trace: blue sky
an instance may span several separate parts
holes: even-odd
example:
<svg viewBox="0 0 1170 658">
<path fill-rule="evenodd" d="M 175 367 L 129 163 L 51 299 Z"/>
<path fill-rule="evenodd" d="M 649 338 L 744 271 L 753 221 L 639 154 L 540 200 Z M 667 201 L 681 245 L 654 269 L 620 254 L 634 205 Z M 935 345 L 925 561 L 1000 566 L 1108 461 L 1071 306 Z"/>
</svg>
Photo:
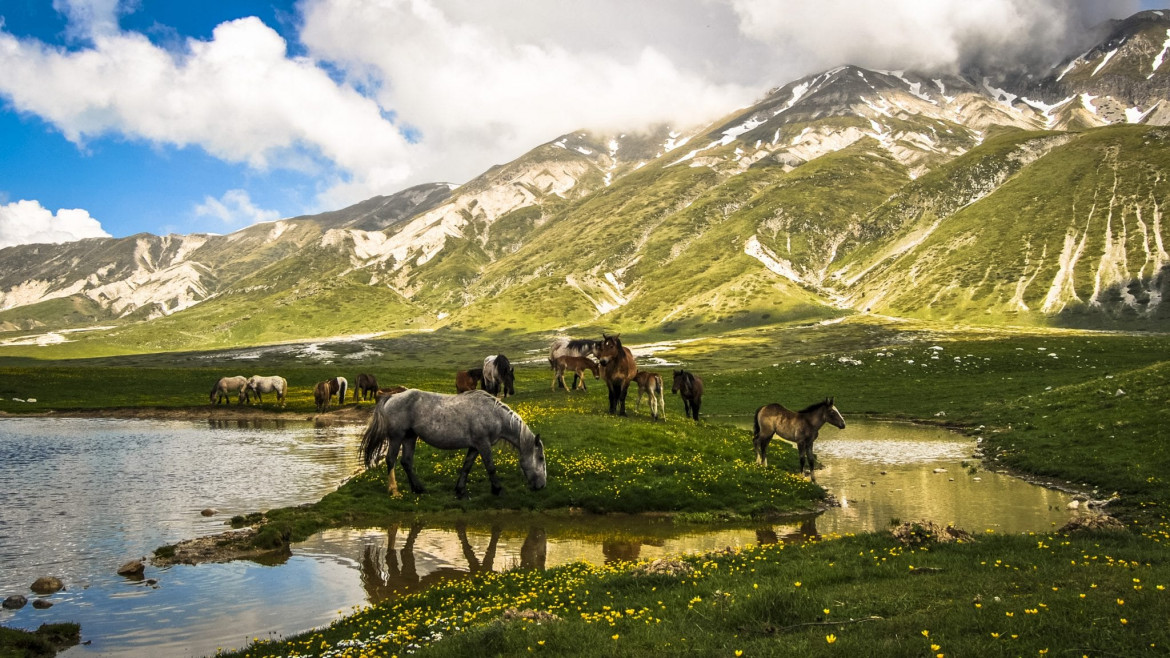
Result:
<svg viewBox="0 0 1170 658">
<path fill-rule="evenodd" d="M 681 126 L 717 117 L 796 77 L 845 62 L 888 68 L 951 65 L 966 46 L 993 44 L 1008 53 L 1054 51 L 1083 23 L 1166 4 L 1131 0 L 985 0 L 974 13 L 960 0 L 826 0 L 815 5 L 797 0 L 600 0 L 586 4 L 570 0 L 207 0 L 0 0 L 0 245 L 138 233 L 230 232 L 251 223 L 329 210 L 426 181 L 460 182 L 568 131 L 584 128 L 629 130 L 661 120 Z"/>
</svg>

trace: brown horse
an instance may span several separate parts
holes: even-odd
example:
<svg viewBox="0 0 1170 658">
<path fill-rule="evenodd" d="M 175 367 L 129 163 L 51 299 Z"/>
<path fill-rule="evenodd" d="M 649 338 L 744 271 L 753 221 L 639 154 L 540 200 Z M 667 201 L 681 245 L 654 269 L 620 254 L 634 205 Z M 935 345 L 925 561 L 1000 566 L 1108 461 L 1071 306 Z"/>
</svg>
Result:
<svg viewBox="0 0 1170 658">
<path fill-rule="evenodd" d="M 317 412 L 320 413 L 327 409 L 330 403 L 332 396 L 330 392 L 331 386 L 329 380 L 317 382 L 314 388 L 314 398 L 316 405 Z"/>
<path fill-rule="evenodd" d="M 558 381 L 562 388 L 569 390 L 564 381 L 565 371 L 574 371 L 574 383 L 573 390 L 587 390 L 583 374 L 585 370 L 591 371 L 597 380 L 600 376 L 600 367 L 598 363 L 586 357 L 568 356 L 560 356 L 553 360 L 555 372 L 552 390 L 556 390 Z"/>
<path fill-rule="evenodd" d="M 658 419 L 660 414 L 665 418 L 665 407 L 663 395 L 664 384 L 662 378 L 659 374 L 648 371 L 638 371 L 634 379 L 637 385 L 636 410 L 640 408 L 640 403 L 644 394 L 648 396 L 653 420 Z"/>
<path fill-rule="evenodd" d="M 673 379 L 672 394 L 679 393 L 684 403 L 684 415 L 699 421 L 699 411 L 704 388 L 702 379 L 685 370 L 679 370 L 673 372 Z"/>
<path fill-rule="evenodd" d="M 377 392 L 377 400 L 380 400 L 385 397 L 394 395 L 409 390 L 405 387 L 401 386 L 392 386 L 388 388 L 379 388 Z"/>
<path fill-rule="evenodd" d="M 461 393 L 477 389 L 483 381 L 483 372 L 482 368 L 476 368 L 465 371 L 460 371 L 456 373 L 456 385 L 457 393 Z"/>
<path fill-rule="evenodd" d="M 370 374 L 360 373 L 357 378 L 354 393 L 354 401 L 363 401 L 375 399 L 379 387 L 375 376 Z"/>
<path fill-rule="evenodd" d="M 619 413 L 625 417 L 625 402 L 629 385 L 637 373 L 637 366 L 631 351 L 623 346 L 618 335 L 609 336 L 604 334 L 601 346 L 598 350 L 598 355 L 602 369 L 602 377 L 606 384 L 609 391 L 609 414 Z"/>
<path fill-rule="evenodd" d="M 815 462 L 812 447 L 821 427 L 827 422 L 841 429 L 845 429 L 845 422 L 831 397 L 797 412 L 793 412 L 776 403 L 765 405 L 755 412 L 753 440 L 756 454 L 756 464 L 767 466 L 766 449 L 774 434 L 795 443 L 799 453 L 801 473 L 804 474 L 804 466 L 807 461 L 811 480 L 815 482 Z"/>
</svg>

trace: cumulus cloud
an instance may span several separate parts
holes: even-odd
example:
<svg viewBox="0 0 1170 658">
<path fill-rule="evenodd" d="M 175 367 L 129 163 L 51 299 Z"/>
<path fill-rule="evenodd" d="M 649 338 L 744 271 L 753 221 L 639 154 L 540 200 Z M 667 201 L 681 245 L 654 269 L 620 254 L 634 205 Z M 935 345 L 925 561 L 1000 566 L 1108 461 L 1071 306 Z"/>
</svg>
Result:
<svg viewBox="0 0 1170 658">
<path fill-rule="evenodd" d="M 195 207 L 194 212 L 197 217 L 210 217 L 220 220 L 227 226 L 234 227 L 249 225 L 255 223 L 280 219 L 280 212 L 273 210 L 266 210 L 255 205 L 251 199 L 249 193 L 242 189 L 235 189 L 225 192 L 219 200 L 209 196 L 205 197 L 203 202 Z"/>
<path fill-rule="evenodd" d="M 336 64 L 357 84 L 374 90 L 372 95 L 414 129 L 427 149 L 417 162 L 431 176 L 440 171 L 455 172 L 453 180 L 464 180 L 493 164 L 511 159 L 536 145 L 579 128 L 632 130 L 655 121 L 688 124 L 713 118 L 757 96 L 759 86 L 718 82 L 676 63 L 655 40 L 643 38 L 657 27 L 644 20 L 636 23 L 641 33 L 622 27 L 623 19 L 639 15 L 638 8 L 622 13 L 617 3 L 555 3 L 551 10 L 543 3 L 530 15 L 500 2 L 434 4 L 428 0 L 310 0 L 303 4 L 302 40 L 313 56 Z M 603 32 L 600 42 L 581 39 L 586 24 L 624 31 L 622 39 Z M 660 17 L 671 16 L 664 3 L 662 10 Z M 438 156 L 430 162 L 421 160 L 427 155 Z"/>
<path fill-rule="evenodd" d="M 288 56 L 285 40 L 255 17 L 219 24 L 210 41 L 189 40 L 187 53 L 174 54 L 152 44 L 145 36 L 133 33 L 94 34 L 92 48 L 65 50 L 0 32 L 0 91 L 17 110 L 34 113 L 55 125 L 69 139 L 80 144 L 98 136 L 119 135 L 177 147 L 196 145 L 224 161 L 246 163 L 256 169 L 314 163 L 352 185 L 374 171 L 382 193 L 387 183 L 401 183 L 409 170 L 405 138 L 375 103 L 349 86 L 336 84 L 322 68 L 310 60 Z"/>
<path fill-rule="evenodd" d="M 37 200 L 21 200 L 0 206 L 0 248 L 23 244 L 44 243 L 63 243 L 91 237 L 111 237 L 91 215 L 84 209 L 59 209 L 55 214 L 42 206 Z"/>
</svg>

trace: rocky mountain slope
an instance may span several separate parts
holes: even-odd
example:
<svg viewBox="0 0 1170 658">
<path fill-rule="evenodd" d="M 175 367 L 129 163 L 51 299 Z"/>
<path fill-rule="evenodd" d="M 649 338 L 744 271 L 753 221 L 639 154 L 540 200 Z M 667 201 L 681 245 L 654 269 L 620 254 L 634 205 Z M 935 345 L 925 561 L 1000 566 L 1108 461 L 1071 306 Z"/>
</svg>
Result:
<svg viewBox="0 0 1170 658">
<path fill-rule="evenodd" d="M 1170 15 L 1145 11 L 1108 27 L 1101 43 L 1044 73 L 924 74 L 843 66 L 784 85 L 710 126 L 686 130 L 665 127 L 607 135 L 577 132 L 559 137 L 457 188 L 444 184 L 420 186 L 330 213 L 259 224 L 226 236 L 136 236 L 0 249 L 0 340 L 30 340 L 29 334 L 95 325 L 112 327 L 85 334 L 113 349 L 178 349 L 427 327 L 546 330 L 584 324 L 672 331 L 827 318 L 858 311 L 969 323 L 1166 327 L 1167 231 L 1161 216 L 1168 201 L 1170 113 Z"/>
</svg>

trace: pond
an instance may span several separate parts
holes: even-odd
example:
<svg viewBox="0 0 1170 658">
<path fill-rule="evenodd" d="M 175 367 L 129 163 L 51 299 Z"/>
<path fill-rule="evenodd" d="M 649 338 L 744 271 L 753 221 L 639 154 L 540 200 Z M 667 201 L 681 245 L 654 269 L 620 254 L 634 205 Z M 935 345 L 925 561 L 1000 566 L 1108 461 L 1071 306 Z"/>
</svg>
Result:
<svg viewBox="0 0 1170 658">
<path fill-rule="evenodd" d="M 156 546 L 221 531 L 230 515 L 316 501 L 358 469 L 355 448 L 360 427 L 315 427 L 309 423 L 191 422 L 35 418 L 0 420 L 0 495 L 0 597 L 19 592 L 32 598 L 27 586 L 40 575 L 56 575 L 68 589 L 50 597 L 54 607 L 1 612 L 0 624 L 30 629 L 49 621 L 77 621 L 88 644 L 73 648 L 64 655 L 207 655 L 219 648 L 238 648 L 255 637 L 273 638 L 324 625 L 358 606 L 421 589 L 439 580 L 487 570 L 551 567 L 580 560 L 598 563 L 703 551 L 762 542 L 801 541 L 813 535 L 884 529 L 892 519 L 948 521 L 971 531 L 1015 532 L 1048 529 L 1067 520 L 1067 495 L 999 474 L 967 470 L 975 442 L 945 430 L 893 423 L 851 422 L 845 432 L 826 427 L 816 447 L 824 466 L 817 478 L 842 504 L 817 518 L 745 528 L 678 527 L 660 518 L 505 516 L 491 526 L 426 527 L 420 524 L 370 530 L 342 529 L 323 532 L 298 545 L 282 564 L 267 566 L 251 562 L 146 569 L 154 585 L 126 580 L 113 573 L 122 562 L 149 554 Z M 205 507 L 217 509 L 215 517 L 200 516 Z"/>
</svg>

